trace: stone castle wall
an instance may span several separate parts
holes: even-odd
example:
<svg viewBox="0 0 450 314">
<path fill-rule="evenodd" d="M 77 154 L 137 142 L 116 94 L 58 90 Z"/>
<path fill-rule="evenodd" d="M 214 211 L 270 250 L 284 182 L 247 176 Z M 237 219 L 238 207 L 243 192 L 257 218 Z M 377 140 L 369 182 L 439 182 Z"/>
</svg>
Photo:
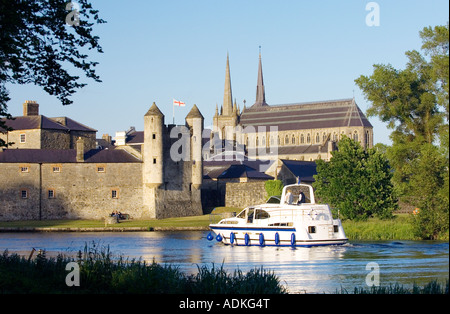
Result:
<svg viewBox="0 0 450 314">
<path fill-rule="evenodd" d="M 0 200 L 1 206 L 0 217 L 1 221 L 16 220 L 61 219 L 103 219 L 115 210 L 130 214 L 133 218 L 148 218 L 142 206 L 142 163 L 116 163 L 112 164 L 76 163 L 52 164 L 23 164 L 9 163 L 2 165 L 2 180 L 0 180 Z M 28 172 L 22 172 L 23 167 L 28 167 Z M 104 172 L 98 172 L 98 167 L 103 168 Z M 26 197 L 23 197 L 23 191 L 26 191 Z"/>
<path fill-rule="evenodd" d="M 258 181 L 256 182 L 237 183 L 227 182 L 226 185 L 225 202 L 225 206 L 230 207 L 244 208 L 251 205 L 266 203 L 267 199 L 267 194 L 264 186 L 266 181 Z"/>
</svg>

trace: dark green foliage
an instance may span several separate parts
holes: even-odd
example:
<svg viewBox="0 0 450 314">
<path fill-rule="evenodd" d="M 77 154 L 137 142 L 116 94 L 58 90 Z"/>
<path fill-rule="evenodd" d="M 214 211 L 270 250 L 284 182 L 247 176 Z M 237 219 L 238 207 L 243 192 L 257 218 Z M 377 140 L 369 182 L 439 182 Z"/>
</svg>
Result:
<svg viewBox="0 0 450 314">
<path fill-rule="evenodd" d="M 87 84 L 80 81 L 79 73 L 89 78 L 99 82 L 99 78 L 95 71 L 96 62 L 88 60 L 88 52 L 94 50 L 100 53 L 103 52 L 99 42 L 99 37 L 92 34 L 93 26 L 97 24 L 106 23 L 98 15 L 98 11 L 93 9 L 91 4 L 86 0 L 77 0 L 79 7 L 79 24 L 75 26 L 66 25 L 67 15 L 73 14 L 67 0 L 38 0 L 32 1 L 0 0 L 0 117 L 12 118 L 7 112 L 7 103 L 10 99 L 6 87 L 6 83 L 21 84 L 31 83 L 41 87 L 50 95 L 56 96 L 63 105 L 71 104 L 70 96 Z M 4 122 L 0 121 L 0 131 L 6 130 Z M 0 140 L 0 146 L 6 144 Z"/>
<path fill-rule="evenodd" d="M 397 207 L 397 201 L 393 194 L 393 187 L 391 181 L 392 176 L 390 167 L 386 157 L 376 149 L 364 150 L 358 142 L 344 136 L 338 144 L 338 151 L 332 152 L 332 157 L 328 163 L 322 160 L 317 160 L 317 174 L 313 185 L 319 198 L 323 201 L 328 203 L 333 207 L 339 209 L 341 217 L 345 219 L 364 220 L 370 217 L 375 216 L 383 219 L 392 217 L 392 213 Z"/>
</svg>

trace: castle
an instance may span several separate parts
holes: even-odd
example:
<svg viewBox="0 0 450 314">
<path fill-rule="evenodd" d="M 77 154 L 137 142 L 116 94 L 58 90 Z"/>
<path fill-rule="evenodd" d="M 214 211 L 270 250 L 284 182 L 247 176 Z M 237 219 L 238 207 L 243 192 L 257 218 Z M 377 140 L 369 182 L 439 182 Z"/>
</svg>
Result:
<svg viewBox="0 0 450 314">
<path fill-rule="evenodd" d="M 23 105 L 25 114 L 12 120 L 6 120 L 6 124 L 15 130 L 0 135 L 5 142 L 12 143 L 8 148 L 0 148 L 0 220 L 83 219 L 103 219 L 116 210 L 136 218 L 164 218 L 178 216 L 202 215 L 200 191 L 202 180 L 201 136 L 203 129 L 203 117 L 195 105 L 186 117 L 186 125 L 164 125 L 164 116 L 154 103 L 144 116 L 143 142 L 138 149 L 127 145 L 104 149 L 96 148 L 95 139 L 96 130 L 87 127 L 69 118 L 50 118 L 39 114 L 39 105 L 33 101 L 26 101 Z M 185 152 L 184 157 L 178 160 L 171 158 L 171 146 L 180 141 Z"/>
<path fill-rule="evenodd" d="M 255 103 L 247 109 L 245 103 L 242 112 L 237 102 L 233 103 L 229 57 L 227 54 L 223 103 L 220 109 L 216 106 L 210 138 L 204 139 L 204 118 L 195 104 L 185 119 L 185 125 L 165 124 L 164 116 L 154 102 L 144 116 L 144 131 L 137 131 L 133 128 L 126 132 L 117 132 L 113 146 L 108 135 L 96 140 L 96 130 L 67 117 L 49 118 L 39 113 L 39 104 L 34 101 L 26 101 L 23 105 L 23 116 L 4 121 L 12 130 L 0 134 L 0 139 L 9 144 L 8 148 L 0 147 L 0 220 L 83 219 L 102 219 L 117 210 L 137 219 L 179 217 L 203 214 L 202 207 L 227 206 L 241 207 L 247 204 L 265 201 L 264 180 L 279 179 L 286 183 L 293 183 L 299 178 L 312 183 L 317 159 L 329 160 L 343 134 L 359 142 L 366 148 L 373 147 L 373 127 L 353 99 L 349 99 L 279 105 L 269 105 L 266 100 L 260 53 L 259 60 Z"/>
</svg>

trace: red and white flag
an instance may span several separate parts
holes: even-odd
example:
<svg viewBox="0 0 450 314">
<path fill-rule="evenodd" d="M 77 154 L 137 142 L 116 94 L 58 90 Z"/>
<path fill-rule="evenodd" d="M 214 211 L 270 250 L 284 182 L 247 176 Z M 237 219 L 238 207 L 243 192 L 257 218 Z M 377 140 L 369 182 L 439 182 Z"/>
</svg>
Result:
<svg viewBox="0 0 450 314">
<path fill-rule="evenodd" d="M 173 99 L 173 106 L 175 106 L 184 107 L 185 105 L 185 103 L 181 101 L 176 101 L 178 100 Z"/>
</svg>

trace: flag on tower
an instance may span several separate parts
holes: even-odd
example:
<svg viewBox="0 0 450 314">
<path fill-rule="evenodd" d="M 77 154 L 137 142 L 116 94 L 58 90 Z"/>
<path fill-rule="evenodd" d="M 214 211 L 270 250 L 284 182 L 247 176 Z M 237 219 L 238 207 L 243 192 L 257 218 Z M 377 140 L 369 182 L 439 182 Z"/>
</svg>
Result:
<svg viewBox="0 0 450 314">
<path fill-rule="evenodd" d="M 185 103 L 184 102 L 173 99 L 173 106 L 175 106 L 184 107 L 185 105 Z"/>
</svg>

